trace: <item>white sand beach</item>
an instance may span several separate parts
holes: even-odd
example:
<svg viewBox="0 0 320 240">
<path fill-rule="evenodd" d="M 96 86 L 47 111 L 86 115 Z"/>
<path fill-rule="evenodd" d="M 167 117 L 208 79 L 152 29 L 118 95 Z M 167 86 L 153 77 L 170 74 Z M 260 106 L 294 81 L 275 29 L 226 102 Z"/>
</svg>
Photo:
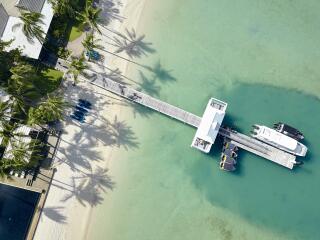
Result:
<svg viewBox="0 0 320 240">
<path fill-rule="evenodd" d="M 111 191 L 114 185 L 115 172 L 112 172 L 112 157 L 113 153 L 118 147 L 118 138 L 119 128 L 126 127 L 122 122 L 125 115 L 118 105 L 111 104 L 114 101 L 123 101 L 115 96 L 82 80 L 77 86 L 72 86 L 71 82 L 65 82 L 65 97 L 74 106 L 79 98 L 87 99 L 92 103 L 93 107 L 86 119 L 86 123 L 82 124 L 74 121 L 69 117 L 70 112 L 66 112 L 66 119 L 63 125 L 63 132 L 61 140 L 53 166 L 57 170 L 50 188 L 47 199 L 38 224 L 34 239 L 37 240 L 51 240 L 86 239 L 86 232 L 90 223 L 90 213 L 92 208 L 103 201 L 103 193 Z M 145 0 L 128 0 L 121 3 L 120 15 L 126 17 L 122 22 L 115 20 L 107 27 L 122 32 L 126 29 L 136 28 L 139 22 L 139 18 L 144 8 Z M 126 72 L 127 62 L 101 51 L 104 56 L 104 64 L 113 69 L 119 68 L 123 74 Z M 109 40 L 106 36 L 112 34 L 101 27 L 103 34 L 98 36 L 102 44 L 110 51 L 112 51 L 111 45 L 103 44 Z M 106 70 L 100 66 L 91 66 L 98 72 L 102 72 Z"/>
</svg>

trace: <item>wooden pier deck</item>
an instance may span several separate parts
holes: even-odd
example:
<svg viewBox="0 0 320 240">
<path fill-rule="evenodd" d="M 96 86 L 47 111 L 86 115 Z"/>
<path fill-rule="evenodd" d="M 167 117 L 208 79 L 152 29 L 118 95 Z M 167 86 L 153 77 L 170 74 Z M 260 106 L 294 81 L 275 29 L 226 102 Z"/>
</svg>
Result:
<svg viewBox="0 0 320 240">
<path fill-rule="evenodd" d="M 293 155 L 274 147 L 248 136 L 235 131 L 226 129 L 224 128 L 220 128 L 219 133 L 222 136 L 231 139 L 231 143 L 232 143 L 245 150 L 276 163 L 290 169 L 293 169 L 296 157 Z"/>
<path fill-rule="evenodd" d="M 134 89 L 124 85 L 108 79 L 98 79 L 90 83 L 100 87 L 111 92 L 116 94 L 129 100 L 135 102 L 159 112 L 184 123 L 190 125 L 194 127 L 198 127 L 200 123 L 201 118 L 193 114 L 183 110 L 179 108 L 157 99 L 150 96 Z"/>
<path fill-rule="evenodd" d="M 148 95 L 129 87 L 109 79 L 97 78 L 97 80 L 89 82 L 92 84 L 132 101 L 152 109 L 191 126 L 198 128 L 202 119 L 200 117 L 169 104 Z M 224 128 L 220 128 L 219 133 L 221 136 L 229 138 L 238 147 L 283 166 L 290 169 L 294 167 L 296 157 L 288 153 L 243 134 Z"/>
</svg>

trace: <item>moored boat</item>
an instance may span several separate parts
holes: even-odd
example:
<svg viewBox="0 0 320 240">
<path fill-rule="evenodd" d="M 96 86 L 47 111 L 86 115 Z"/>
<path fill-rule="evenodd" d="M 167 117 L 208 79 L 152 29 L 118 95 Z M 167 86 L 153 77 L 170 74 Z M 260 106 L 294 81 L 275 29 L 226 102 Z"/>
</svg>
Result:
<svg viewBox="0 0 320 240">
<path fill-rule="evenodd" d="M 253 130 L 252 137 L 253 137 L 261 141 L 285 151 L 294 155 L 301 156 L 305 156 L 307 151 L 307 147 L 295 139 L 284 134 L 279 132 L 278 131 L 268 127 L 259 125 L 255 125 L 255 127 Z"/>
<path fill-rule="evenodd" d="M 223 149 L 221 155 L 220 167 L 222 170 L 229 171 L 235 171 L 236 169 L 235 165 L 236 165 L 237 163 L 236 159 L 238 155 L 237 154 L 238 147 L 225 138 L 224 140 Z"/>
<path fill-rule="evenodd" d="M 274 129 L 279 132 L 297 140 L 301 140 L 304 139 L 304 135 L 297 129 L 287 124 L 280 122 L 274 124 Z"/>
</svg>

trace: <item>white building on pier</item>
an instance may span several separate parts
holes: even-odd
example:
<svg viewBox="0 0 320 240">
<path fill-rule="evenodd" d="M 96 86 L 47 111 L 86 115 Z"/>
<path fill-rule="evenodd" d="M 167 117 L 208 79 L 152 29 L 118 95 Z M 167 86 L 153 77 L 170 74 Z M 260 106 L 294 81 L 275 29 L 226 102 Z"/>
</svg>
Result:
<svg viewBox="0 0 320 240">
<path fill-rule="evenodd" d="M 224 118 L 227 106 L 227 103 L 214 98 L 211 98 L 208 103 L 194 138 L 192 142 L 191 146 L 197 149 L 206 153 L 210 152 L 210 150 L 219 132 L 220 127 Z"/>
</svg>

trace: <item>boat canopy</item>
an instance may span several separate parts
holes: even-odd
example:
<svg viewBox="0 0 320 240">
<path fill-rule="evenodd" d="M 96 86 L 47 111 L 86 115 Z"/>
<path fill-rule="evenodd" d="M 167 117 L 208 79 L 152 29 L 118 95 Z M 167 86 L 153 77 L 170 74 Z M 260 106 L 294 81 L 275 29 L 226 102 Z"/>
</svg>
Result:
<svg viewBox="0 0 320 240">
<path fill-rule="evenodd" d="M 295 150 L 297 147 L 298 142 L 294 139 L 278 132 L 275 130 L 264 126 L 260 126 L 259 131 L 256 133 L 265 139 L 276 144 L 283 146 L 291 150 Z"/>
</svg>

